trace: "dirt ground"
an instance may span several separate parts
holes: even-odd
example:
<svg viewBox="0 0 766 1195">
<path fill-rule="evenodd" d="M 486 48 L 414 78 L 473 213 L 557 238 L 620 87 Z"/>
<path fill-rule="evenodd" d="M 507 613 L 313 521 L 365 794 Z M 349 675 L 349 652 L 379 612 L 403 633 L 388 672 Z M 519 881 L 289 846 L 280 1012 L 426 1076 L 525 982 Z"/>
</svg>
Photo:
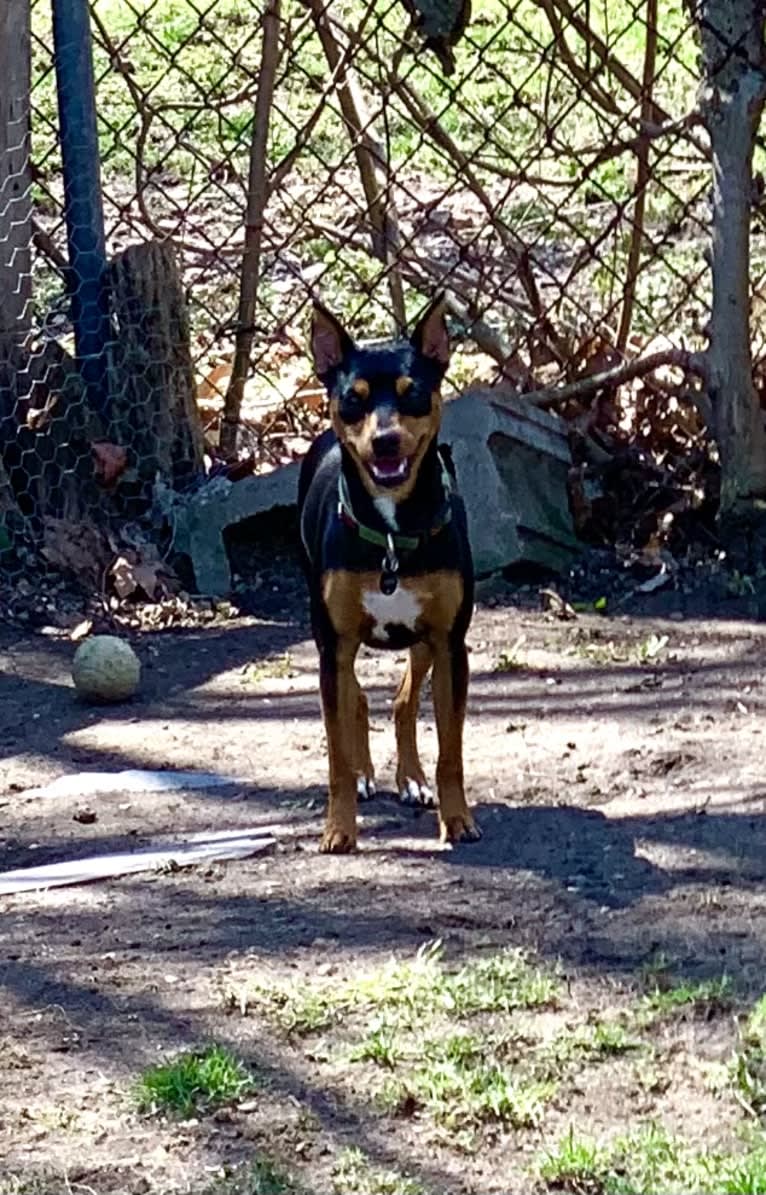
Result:
<svg viewBox="0 0 766 1195">
<path fill-rule="evenodd" d="M 658 1082 L 628 1083 L 617 1062 L 582 1077 L 550 1104 L 541 1123 L 528 1132 L 496 1131 L 475 1152 L 452 1148 L 448 1135 L 432 1136 L 421 1119 L 377 1111 L 361 1073 L 284 1034 L 267 1015 L 233 1013 L 225 994 L 243 980 L 310 985 L 321 976 L 345 977 L 441 938 L 447 958 L 458 961 L 510 946 L 560 970 L 572 1016 L 625 1005 L 657 958 L 690 981 L 729 975 L 744 1005 L 761 995 L 766 961 L 766 779 L 763 766 L 766 632 L 760 622 L 729 618 L 723 606 L 703 620 L 676 607 L 667 616 L 582 613 L 567 623 L 501 596 L 479 604 L 470 634 L 472 676 L 465 744 L 466 785 L 484 833 L 480 844 L 440 850 L 432 812 L 417 815 L 393 800 L 394 748 L 389 706 L 402 657 L 365 652 L 359 670 L 371 700 L 372 744 L 381 795 L 363 809 L 359 853 L 329 858 L 317 853 L 326 779 L 314 650 L 300 597 L 276 585 L 256 613 L 197 627 L 135 636 L 145 683 L 132 703 L 92 709 L 76 699 L 69 674 L 73 646 L 64 630 L 0 631 L 2 869 L 161 842 L 190 831 L 276 825 L 279 845 L 270 856 L 2 899 L 0 974 L 5 992 L 0 1038 L 0 1150 L 8 1191 L 195 1192 L 259 1150 L 294 1172 L 309 1192 L 409 1190 L 405 1187 L 339 1186 L 333 1169 L 342 1150 L 357 1145 L 372 1165 L 410 1176 L 423 1190 L 463 1195 L 521 1189 L 532 1154 L 575 1122 L 597 1133 L 648 1115 L 693 1143 L 727 1136 L 741 1110 L 697 1079 L 701 1063 L 726 1060 L 734 1043 L 733 1018 L 676 1022 L 662 1031 Z M 129 1095 L 140 1069 L 175 1052 L 213 1041 L 229 1045 L 263 1077 L 260 1097 L 187 1122 L 138 1114 Z M 79 800 L 25 796 L 25 790 L 67 772 L 134 768 L 214 770 L 249 780 L 223 789 L 167 795 L 123 793 Z M 427 694 L 421 724 L 421 751 L 433 771 L 435 736 Z"/>
</svg>

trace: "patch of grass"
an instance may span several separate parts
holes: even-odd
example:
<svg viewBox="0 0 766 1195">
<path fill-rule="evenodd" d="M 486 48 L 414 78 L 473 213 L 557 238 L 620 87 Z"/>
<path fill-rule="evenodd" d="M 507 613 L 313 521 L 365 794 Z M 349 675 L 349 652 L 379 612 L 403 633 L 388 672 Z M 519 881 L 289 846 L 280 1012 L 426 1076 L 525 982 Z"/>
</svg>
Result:
<svg viewBox="0 0 766 1195">
<path fill-rule="evenodd" d="M 518 1073 L 518 1068 L 504 1065 L 496 1056 L 491 1042 L 486 1044 L 469 1034 L 458 1034 L 442 1039 L 432 1039 L 426 1047 L 425 1056 L 407 1075 L 391 1080 L 381 1093 L 384 1106 L 401 1114 L 409 1114 L 419 1109 L 426 1111 L 437 1123 L 451 1129 L 467 1129 L 493 1122 L 516 1128 L 532 1127 L 540 1122 L 544 1108 L 556 1092 L 556 1082 Z"/>
<path fill-rule="evenodd" d="M 732 1009 L 736 999 L 734 987 L 730 977 L 725 974 L 713 979 L 698 981 L 683 981 L 668 986 L 667 981 L 658 974 L 651 989 L 643 997 L 640 1005 L 639 1016 L 646 1022 L 680 1013 L 703 1019 L 708 1019 Z"/>
<path fill-rule="evenodd" d="M 60 1189 L 61 1183 L 60 1177 L 55 1178 L 51 1176 L 50 1178 L 9 1174 L 0 1178 L 0 1195 L 53 1195 L 54 1190 Z"/>
<path fill-rule="evenodd" d="M 229 993 L 226 998 L 228 1005 L 243 1008 L 255 1003 L 268 1009 L 288 1032 L 306 1034 L 330 1027 L 344 1014 L 367 1008 L 396 1011 L 404 1024 L 421 1023 L 424 1016 L 440 1013 L 455 1019 L 486 1012 L 509 1012 L 516 1009 L 555 1005 L 559 985 L 554 975 L 530 962 L 520 950 L 509 950 L 467 962 L 453 971 L 443 963 L 441 943 L 435 941 L 421 948 L 413 960 L 394 960 L 370 974 L 334 985 L 325 984 L 308 987 L 300 983 L 280 990 L 257 988 L 247 994 Z"/>
<path fill-rule="evenodd" d="M 222 1179 L 217 1180 L 205 1190 L 204 1195 L 301 1195 L 299 1190 L 292 1179 L 268 1160 L 260 1159 L 238 1168 L 235 1172 Z"/>
<path fill-rule="evenodd" d="M 242 1062 L 224 1048 L 216 1045 L 202 1051 L 187 1053 L 149 1068 L 142 1073 L 137 1084 L 136 1099 L 140 1110 L 151 1112 L 174 1112 L 184 1116 L 235 1101 L 255 1088 L 255 1079 Z"/>
<path fill-rule="evenodd" d="M 526 635 L 520 635 L 510 649 L 502 651 L 493 669 L 497 672 L 506 672 L 523 669 L 526 665 L 519 655 L 520 650 L 526 642 Z"/>
<path fill-rule="evenodd" d="M 296 672 L 290 653 L 285 653 L 281 656 L 270 658 L 254 663 L 246 665 L 241 672 L 243 680 L 249 682 L 259 682 L 269 679 L 279 679 L 294 676 Z"/>
<path fill-rule="evenodd" d="M 659 1125 L 649 1124 L 606 1145 L 599 1145 L 591 1138 L 577 1134 L 573 1128 L 555 1148 L 544 1153 L 535 1166 L 537 1176 L 551 1190 L 571 1192 L 575 1195 L 686 1195 L 755 1195 L 766 1190 L 766 1142 L 761 1138 L 741 1153 L 694 1150 L 670 1136 Z"/>
<path fill-rule="evenodd" d="M 396 1027 L 385 1021 L 381 1021 L 371 1027 L 363 1040 L 355 1047 L 350 1056 L 352 1061 L 370 1061 L 385 1069 L 393 1069 L 402 1058 L 402 1053 L 397 1034 Z"/>
<path fill-rule="evenodd" d="M 712 1195 L 762 1195 L 766 1190 L 766 1142 L 760 1140 L 741 1155 L 730 1155 L 717 1158 L 710 1188 Z"/>
<path fill-rule="evenodd" d="M 355 1147 L 344 1150 L 339 1156 L 333 1171 L 333 1192 L 337 1195 L 425 1195 L 425 1190 L 419 1182 L 394 1170 L 375 1167 L 361 1149 Z"/>
<path fill-rule="evenodd" d="M 745 1023 L 740 1029 L 740 1042 L 731 1064 L 731 1074 L 738 1100 L 754 1117 L 762 1118 L 766 1112 L 766 995 L 756 1002 Z"/>
<path fill-rule="evenodd" d="M 595 1053 L 606 1056 L 616 1056 L 640 1048 L 641 1042 L 629 1034 L 624 1027 L 614 1022 L 603 1022 L 599 1021 L 591 1027 L 593 1049 Z"/>
<path fill-rule="evenodd" d="M 564 1068 L 571 1063 L 589 1060 L 599 1061 L 609 1057 L 615 1057 L 641 1049 L 643 1044 L 640 1039 L 632 1035 L 621 1025 L 615 1022 L 598 1021 L 591 1025 L 579 1026 L 573 1029 L 567 1029 L 556 1035 L 550 1043 L 541 1050 L 542 1061 L 548 1066 L 549 1072 L 555 1074 L 559 1068 Z"/>
<path fill-rule="evenodd" d="M 651 663 L 657 661 L 665 651 L 669 641 L 668 635 L 658 635 L 652 632 L 647 638 L 636 645 L 635 650 L 635 658 L 639 664 L 644 664 Z"/>
<path fill-rule="evenodd" d="M 567 653 L 599 665 L 620 664 L 643 664 L 657 663 L 665 653 L 669 640 L 667 635 L 659 636 L 653 633 L 638 643 L 619 643 L 611 639 L 604 641 L 582 641 L 572 644 Z"/>
<path fill-rule="evenodd" d="M 589 1137 L 575 1135 L 574 1127 L 570 1127 L 569 1132 L 555 1148 L 544 1152 L 538 1161 L 536 1168 L 538 1176 L 550 1189 L 571 1191 L 575 1195 L 595 1195 L 604 1191 L 604 1185 L 608 1172 L 608 1160 L 606 1152 Z"/>
<path fill-rule="evenodd" d="M 277 1021 L 286 1032 L 300 1036 L 305 1036 L 331 1027 L 337 1020 L 344 1008 L 344 1003 L 337 998 L 339 994 L 330 989 L 303 989 L 297 987 L 293 990 L 281 991 L 267 993 L 271 998 L 266 1001 L 276 1016 Z M 258 1002 L 262 1002 L 259 997 L 268 995 L 264 992 L 255 994 Z"/>
</svg>

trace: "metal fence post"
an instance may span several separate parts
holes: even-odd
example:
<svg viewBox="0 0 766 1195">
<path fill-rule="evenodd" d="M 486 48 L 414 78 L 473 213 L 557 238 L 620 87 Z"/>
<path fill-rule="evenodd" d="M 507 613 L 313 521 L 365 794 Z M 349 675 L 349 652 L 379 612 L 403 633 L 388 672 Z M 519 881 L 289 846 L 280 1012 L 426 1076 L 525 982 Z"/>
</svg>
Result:
<svg viewBox="0 0 766 1195">
<path fill-rule="evenodd" d="M 53 30 L 63 172 L 73 321 L 78 364 L 92 408 L 106 417 L 108 410 L 108 390 L 105 348 L 109 337 L 109 319 L 106 289 L 106 257 L 90 23 L 88 0 L 53 0 Z"/>
</svg>

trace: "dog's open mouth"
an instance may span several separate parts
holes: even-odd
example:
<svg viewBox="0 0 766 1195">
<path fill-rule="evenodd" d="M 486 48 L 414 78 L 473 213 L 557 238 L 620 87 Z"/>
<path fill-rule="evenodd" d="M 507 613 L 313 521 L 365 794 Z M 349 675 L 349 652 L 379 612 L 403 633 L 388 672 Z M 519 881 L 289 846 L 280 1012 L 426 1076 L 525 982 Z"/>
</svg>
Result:
<svg viewBox="0 0 766 1195">
<path fill-rule="evenodd" d="M 410 473 L 411 463 L 410 458 L 404 457 L 400 458 L 392 457 L 377 457 L 367 461 L 367 468 L 376 485 L 384 487 L 395 487 L 406 481 Z"/>
</svg>

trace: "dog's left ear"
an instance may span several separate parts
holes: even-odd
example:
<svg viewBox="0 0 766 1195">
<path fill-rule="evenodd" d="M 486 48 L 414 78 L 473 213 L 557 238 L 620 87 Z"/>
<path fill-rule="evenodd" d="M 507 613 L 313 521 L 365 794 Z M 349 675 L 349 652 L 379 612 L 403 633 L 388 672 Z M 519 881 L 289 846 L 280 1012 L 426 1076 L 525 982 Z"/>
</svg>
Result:
<svg viewBox="0 0 766 1195">
<path fill-rule="evenodd" d="M 449 336 L 445 320 L 446 304 L 446 295 L 442 292 L 434 299 L 418 322 L 410 339 L 412 345 L 421 355 L 435 361 L 445 370 L 449 362 L 450 353 Z"/>
<path fill-rule="evenodd" d="M 311 328 L 311 346 L 316 372 L 320 379 L 324 379 L 331 369 L 337 368 L 353 348 L 353 342 L 338 320 L 322 305 L 315 301 L 313 306 Z"/>
</svg>

